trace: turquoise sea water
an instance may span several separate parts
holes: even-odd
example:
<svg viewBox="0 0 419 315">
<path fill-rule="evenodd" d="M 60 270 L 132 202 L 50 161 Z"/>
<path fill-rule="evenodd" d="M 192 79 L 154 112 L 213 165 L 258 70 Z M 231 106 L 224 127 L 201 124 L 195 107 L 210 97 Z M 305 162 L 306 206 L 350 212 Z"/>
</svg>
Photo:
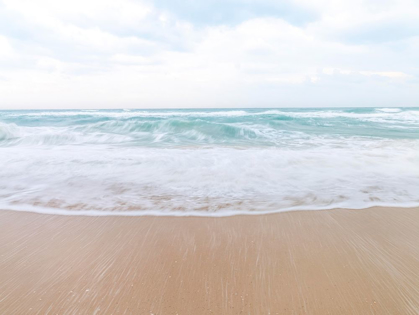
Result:
<svg viewBox="0 0 419 315">
<path fill-rule="evenodd" d="M 302 209 L 325 209 L 337 207 L 363 208 L 375 205 L 419 206 L 419 108 L 355 108 L 329 109 L 272 109 L 150 110 L 81 110 L 0 111 L 0 208 L 66 214 L 119 215 L 213 215 L 219 216 L 243 213 L 260 213 Z"/>
</svg>

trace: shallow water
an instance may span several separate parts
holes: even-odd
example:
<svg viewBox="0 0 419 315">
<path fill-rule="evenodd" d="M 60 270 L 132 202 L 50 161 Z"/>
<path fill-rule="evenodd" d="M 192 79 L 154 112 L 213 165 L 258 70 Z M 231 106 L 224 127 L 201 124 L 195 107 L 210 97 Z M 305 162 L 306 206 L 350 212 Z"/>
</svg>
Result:
<svg viewBox="0 0 419 315">
<path fill-rule="evenodd" d="M 419 108 L 356 108 L 350 109 L 300 109 L 164 110 L 30 111 L 0 111 L 0 207 L 4 209 L 26 210 L 63 214 L 106 215 L 188 215 L 220 216 L 244 213 L 261 213 L 301 209 L 364 208 L 376 205 L 387 206 L 419 206 Z"/>
</svg>

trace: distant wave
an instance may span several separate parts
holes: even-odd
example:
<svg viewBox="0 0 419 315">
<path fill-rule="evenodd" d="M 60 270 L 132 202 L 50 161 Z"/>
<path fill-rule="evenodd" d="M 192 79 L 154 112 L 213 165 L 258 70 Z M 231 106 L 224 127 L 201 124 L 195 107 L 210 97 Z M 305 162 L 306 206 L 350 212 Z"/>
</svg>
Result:
<svg viewBox="0 0 419 315">
<path fill-rule="evenodd" d="M 312 145 L 323 139 L 342 137 L 415 138 L 419 138 L 419 110 L 411 109 L 407 110 L 378 108 L 380 109 L 359 112 L 355 110 L 297 110 L 293 111 L 271 110 L 247 111 L 243 110 L 205 111 L 60 111 L 0 112 L 0 146 L 21 145 L 114 144 L 147 146 L 164 145 L 210 145 L 293 146 L 298 143 Z"/>
<path fill-rule="evenodd" d="M 169 117 L 173 116 L 182 117 L 216 117 L 241 116 L 252 115 L 245 111 L 230 111 L 210 112 L 198 111 L 194 112 L 172 111 L 142 111 L 136 110 L 134 111 L 125 109 L 121 111 L 95 111 L 91 110 L 77 111 L 44 111 L 40 112 L 34 111 L 26 113 L 13 113 L 9 116 L 21 117 L 19 116 L 25 115 L 31 117 L 39 117 L 52 116 L 65 117 L 89 115 L 99 117 L 122 118 L 145 117 Z"/>
<path fill-rule="evenodd" d="M 320 118 L 343 117 L 355 118 L 376 117 L 383 117 L 392 118 L 393 116 L 387 114 L 400 113 L 408 114 L 398 116 L 401 118 L 409 116 L 415 117 L 419 117 L 419 110 L 414 108 L 405 109 L 397 108 L 377 108 L 368 112 L 357 112 L 356 110 L 348 111 L 337 109 L 324 109 L 320 110 L 312 109 L 291 111 L 293 110 L 279 110 L 275 109 L 261 110 L 244 110 L 198 111 L 176 110 L 133 110 L 127 109 L 115 111 L 105 110 L 60 111 L 38 111 L 16 112 L 9 112 L 8 116 L 20 117 L 24 116 L 31 117 L 78 117 L 82 116 L 103 117 L 128 119 L 126 118 L 147 117 L 163 118 L 170 117 L 226 117 L 261 116 L 273 116 L 277 115 L 282 116 L 311 118 Z"/>
</svg>

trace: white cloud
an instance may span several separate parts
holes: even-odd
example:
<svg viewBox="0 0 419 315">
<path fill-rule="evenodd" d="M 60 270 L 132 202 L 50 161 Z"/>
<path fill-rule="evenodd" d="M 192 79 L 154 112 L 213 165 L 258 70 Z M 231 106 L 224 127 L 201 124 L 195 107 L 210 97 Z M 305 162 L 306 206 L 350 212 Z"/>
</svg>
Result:
<svg viewBox="0 0 419 315">
<path fill-rule="evenodd" d="M 3 59 L 8 58 L 12 56 L 13 54 L 13 49 L 9 42 L 9 40 L 5 37 L 0 35 L 0 61 L 2 57 Z"/>
<path fill-rule="evenodd" d="M 321 70 L 324 74 L 331 75 L 339 74 L 346 75 L 352 75 L 373 76 L 377 76 L 394 79 L 407 79 L 412 78 L 412 76 L 402 72 L 392 71 L 357 71 L 344 69 L 334 68 L 325 68 Z"/>
<path fill-rule="evenodd" d="M 144 19 L 152 12 L 152 8 L 146 4 L 141 2 L 126 0 L 90 0 L 88 1 L 82 0 L 62 1 L 52 0 L 3 0 L 6 8 L 20 13 L 29 20 L 42 24 L 47 24 L 53 21 L 60 21 L 67 23 L 81 21 L 89 19 L 98 22 L 100 21 L 108 23 L 113 23 L 129 25 L 136 25 L 140 21 Z"/>
<path fill-rule="evenodd" d="M 369 71 L 362 71 L 358 72 L 362 75 L 371 76 L 380 76 L 395 79 L 405 79 L 411 77 L 411 76 L 405 73 L 401 72 L 394 72 L 389 71 L 385 72 Z"/>
<path fill-rule="evenodd" d="M 256 17 L 231 25 L 196 25 L 147 2 L 124 0 L 85 1 L 19 0 L 3 0 L 2 16 L 10 16 L 17 26 L 13 29 L 0 24 L 0 108 L 62 107 L 184 107 L 287 106 L 348 106 L 348 102 L 366 105 L 398 105 L 393 103 L 403 99 L 403 105 L 417 105 L 419 100 L 419 63 L 416 56 L 419 51 L 419 40 L 415 33 L 414 23 L 407 28 L 400 21 L 419 20 L 419 4 L 408 0 L 393 1 L 363 0 L 348 1 L 294 0 L 295 4 L 317 13 L 319 19 L 298 27 L 278 17 Z M 382 35 L 380 26 L 389 29 L 399 25 L 402 31 Z M 23 28 L 25 36 L 17 35 Z"/>
</svg>

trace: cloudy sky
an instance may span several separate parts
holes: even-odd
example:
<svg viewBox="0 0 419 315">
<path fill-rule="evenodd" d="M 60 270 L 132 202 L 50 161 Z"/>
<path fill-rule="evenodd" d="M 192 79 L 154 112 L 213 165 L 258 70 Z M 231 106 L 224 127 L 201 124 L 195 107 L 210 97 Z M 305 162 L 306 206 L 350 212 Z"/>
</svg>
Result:
<svg viewBox="0 0 419 315">
<path fill-rule="evenodd" d="M 419 0 L 173 0 L 0 0 L 0 108 L 138 108 L 209 107 L 294 107 L 349 106 L 419 106 Z"/>
</svg>

